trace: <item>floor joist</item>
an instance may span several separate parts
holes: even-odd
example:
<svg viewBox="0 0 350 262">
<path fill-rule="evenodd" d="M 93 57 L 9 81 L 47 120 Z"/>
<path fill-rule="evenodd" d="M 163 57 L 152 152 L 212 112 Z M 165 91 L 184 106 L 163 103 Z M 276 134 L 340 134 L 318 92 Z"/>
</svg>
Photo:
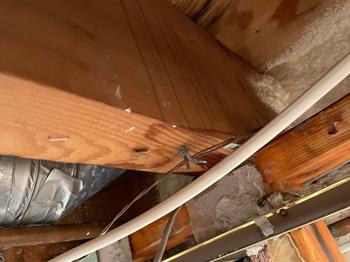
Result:
<svg viewBox="0 0 350 262">
<path fill-rule="evenodd" d="M 217 143 L 222 140 L 196 132 L 174 127 L 159 121 L 138 114 L 132 113 L 66 92 L 6 75 L 0 74 L 0 106 L 2 127 L 0 133 L 2 138 L 0 142 L 0 154 L 7 155 L 14 155 L 28 158 L 52 160 L 66 162 L 87 163 L 120 167 L 124 168 L 162 172 L 166 171 L 183 159 L 179 154 L 179 150 L 182 145 L 188 145 L 190 152 L 195 152 Z M 192 171 L 197 170 L 194 164 Z"/>
<path fill-rule="evenodd" d="M 0 3 L 0 57 L 0 111 L 1 131 L 0 154 L 69 162 L 91 163 L 140 170 L 164 172 L 180 160 L 178 153 L 180 146 L 185 144 L 194 152 L 216 143 L 223 137 L 245 133 L 263 125 L 271 116 L 254 97 L 243 78 L 252 69 L 195 24 L 180 14 L 168 3 L 162 0 L 139 1 L 107 0 L 90 2 L 58 0 L 47 2 L 30 0 L 24 4 L 17 1 L 7 0 Z"/>
<path fill-rule="evenodd" d="M 255 156 L 256 162 L 263 176 L 265 181 L 273 186 L 275 190 L 287 192 L 298 187 L 324 173 L 350 160 L 350 94 L 316 115 L 303 122 L 303 123 L 277 138 L 261 150 Z"/>
</svg>

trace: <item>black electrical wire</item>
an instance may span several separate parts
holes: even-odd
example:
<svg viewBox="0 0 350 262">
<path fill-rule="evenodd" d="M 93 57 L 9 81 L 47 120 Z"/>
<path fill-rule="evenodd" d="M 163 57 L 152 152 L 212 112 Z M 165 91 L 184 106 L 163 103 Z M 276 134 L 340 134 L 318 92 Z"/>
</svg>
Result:
<svg viewBox="0 0 350 262">
<path fill-rule="evenodd" d="M 150 191 L 156 186 L 161 183 L 167 178 L 176 170 L 181 167 L 189 163 L 189 159 L 184 159 L 184 160 L 180 162 L 166 173 L 164 174 L 151 185 L 140 193 L 130 202 L 121 210 L 120 210 L 114 218 L 103 230 L 100 235 L 100 236 L 104 234 L 109 231 L 109 230 L 114 224 L 133 204 L 145 195 Z M 194 159 L 199 159 L 203 156 L 217 150 L 225 147 L 233 143 L 234 144 L 238 144 L 235 142 L 241 138 L 242 137 L 236 137 L 234 138 L 230 138 L 221 142 L 217 144 L 202 150 L 191 156 Z M 249 133 L 248 135 L 244 135 L 244 137 L 249 136 L 253 133 Z"/>
<path fill-rule="evenodd" d="M 181 206 L 180 206 L 172 212 L 165 227 L 161 240 L 159 246 L 158 250 L 154 258 L 153 262 L 161 262 L 163 256 L 165 251 L 166 245 L 168 241 L 170 234 L 172 228 L 175 221 L 176 217 L 181 209 L 183 207 Z"/>
</svg>

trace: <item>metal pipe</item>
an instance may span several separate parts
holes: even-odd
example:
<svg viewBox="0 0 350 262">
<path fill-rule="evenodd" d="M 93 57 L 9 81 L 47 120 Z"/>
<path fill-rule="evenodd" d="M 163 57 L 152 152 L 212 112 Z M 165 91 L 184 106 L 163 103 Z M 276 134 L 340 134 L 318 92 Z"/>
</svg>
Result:
<svg viewBox="0 0 350 262">
<path fill-rule="evenodd" d="M 79 240 L 85 240 L 94 238 L 99 235 L 104 226 L 100 224 L 78 224 L 74 225 L 61 225 L 39 226 L 35 226 L 16 228 L 4 228 L 0 229 L 0 249 L 2 250 L 17 247 L 31 246 L 38 245 L 46 244 L 67 242 Z"/>
<path fill-rule="evenodd" d="M 52 261 L 60 261 L 65 262 L 74 260 L 111 244 L 129 235 L 153 222 L 171 212 L 191 199 L 215 183 L 255 153 L 291 124 L 299 117 L 350 74 L 350 54 L 344 58 L 318 80 L 314 85 L 274 119 L 234 152 L 190 184 L 175 194 L 156 206 L 139 216 L 109 232 L 102 236 L 92 240 L 68 251 L 51 260 Z"/>
</svg>

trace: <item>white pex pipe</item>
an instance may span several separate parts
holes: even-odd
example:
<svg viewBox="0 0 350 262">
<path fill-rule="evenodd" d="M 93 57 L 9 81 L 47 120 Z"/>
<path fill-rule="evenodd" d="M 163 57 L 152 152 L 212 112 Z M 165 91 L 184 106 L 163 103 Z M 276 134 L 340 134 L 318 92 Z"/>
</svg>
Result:
<svg viewBox="0 0 350 262">
<path fill-rule="evenodd" d="M 233 153 L 206 172 L 193 182 L 175 194 L 156 206 L 139 216 L 101 236 L 68 251 L 51 260 L 57 262 L 65 262 L 72 261 L 109 245 L 131 234 L 164 216 L 185 203 L 212 185 L 255 153 L 291 124 L 307 110 L 350 74 L 350 54 L 344 58 L 320 79 L 313 86 L 286 109 Z"/>
</svg>

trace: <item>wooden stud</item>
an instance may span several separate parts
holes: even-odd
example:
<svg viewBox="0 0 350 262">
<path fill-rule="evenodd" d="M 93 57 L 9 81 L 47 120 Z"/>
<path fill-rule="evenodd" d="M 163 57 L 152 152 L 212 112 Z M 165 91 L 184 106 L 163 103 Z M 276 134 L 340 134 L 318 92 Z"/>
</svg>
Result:
<svg viewBox="0 0 350 262">
<path fill-rule="evenodd" d="M 153 258 L 158 249 L 159 244 L 165 227 L 169 218 L 169 215 L 167 215 L 144 228 L 130 235 L 130 244 L 132 248 L 134 261 L 145 261 L 148 259 Z M 186 205 L 180 211 L 175 220 L 173 227 L 172 232 L 167 243 L 166 249 L 170 249 L 184 242 L 192 236 L 192 228 L 191 228 L 189 215 Z"/>
<path fill-rule="evenodd" d="M 303 123 L 277 138 L 257 153 L 255 157 L 256 163 L 262 173 L 264 180 L 273 186 L 276 191 L 287 191 L 294 189 L 336 167 L 350 160 L 350 94 L 342 99 Z"/>
<path fill-rule="evenodd" d="M 330 253 L 333 259 L 333 261 L 345 261 L 336 242 L 327 225 L 323 220 L 319 220 L 314 223 L 316 228 L 316 229 L 322 237 L 323 241 L 325 242 Z"/>
<path fill-rule="evenodd" d="M 298 250 L 301 254 L 305 261 L 312 261 L 327 262 L 329 261 L 321 245 L 317 239 L 311 226 L 309 225 L 308 225 L 293 231 L 291 233 L 292 238 Z"/>
<path fill-rule="evenodd" d="M 291 232 L 292 238 L 303 258 L 307 262 L 319 261 L 320 262 L 325 261 L 323 262 L 334 261 L 341 262 L 345 261 L 338 248 L 326 224 L 322 220 L 316 222 L 313 224 L 302 227 Z"/>
</svg>

